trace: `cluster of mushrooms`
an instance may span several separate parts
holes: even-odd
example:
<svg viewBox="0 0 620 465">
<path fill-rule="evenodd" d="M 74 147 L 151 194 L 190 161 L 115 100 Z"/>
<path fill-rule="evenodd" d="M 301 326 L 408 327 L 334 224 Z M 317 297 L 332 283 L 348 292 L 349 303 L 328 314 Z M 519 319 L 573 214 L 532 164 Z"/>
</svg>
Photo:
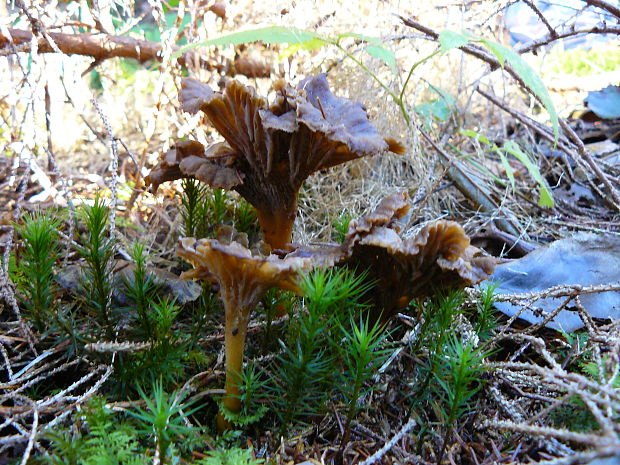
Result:
<svg viewBox="0 0 620 465">
<path fill-rule="evenodd" d="M 462 227 L 451 221 L 436 221 L 422 228 L 414 237 L 402 239 L 400 225 L 409 209 L 409 196 L 405 193 L 393 195 L 383 200 L 375 211 L 351 223 L 343 244 L 318 248 L 296 247 L 292 244 L 292 233 L 297 210 L 298 190 L 311 174 L 355 159 L 388 151 L 402 155 L 404 148 L 397 140 L 382 138 L 371 124 L 363 106 L 358 102 L 334 96 L 330 90 L 325 75 L 307 77 L 295 89 L 282 81 L 275 83 L 276 97 L 271 104 L 256 94 L 255 89 L 230 80 L 223 92 L 214 91 L 207 85 L 193 79 L 184 79 L 180 95 L 181 109 L 193 114 L 201 110 L 225 141 L 206 147 L 196 141 L 179 141 L 174 149 L 162 155 L 147 179 L 155 192 L 161 183 L 182 178 L 195 178 L 214 188 L 235 190 L 255 208 L 268 250 L 250 250 L 246 241 L 234 237 L 230 240 L 183 238 L 179 240 L 176 253 L 194 266 L 181 277 L 217 282 L 225 310 L 225 357 L 226 373 L 224 407 L 233 414 L 241 410 L 239 380 L 250 313 L 269 289 L 275 287 L 299 293 L 298 275 L 317 267 L 350 266 L 373 282 L 371 318 L 386 320 L 416 297 L 427 296 L 431 289 L 472 285 L 486 279 L 493 271 L 494 261 L 472 246 Z M 222 431 L 231 426 L 221 413 L 218 417 L 218 428 Z"/>
</svg>

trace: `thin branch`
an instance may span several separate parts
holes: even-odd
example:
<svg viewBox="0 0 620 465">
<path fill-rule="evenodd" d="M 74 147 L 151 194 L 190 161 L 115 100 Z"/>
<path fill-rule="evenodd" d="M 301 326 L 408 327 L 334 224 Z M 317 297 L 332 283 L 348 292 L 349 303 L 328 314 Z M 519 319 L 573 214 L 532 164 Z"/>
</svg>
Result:
<svg viewBox="0 0 620 465">
<path fill-rule="evenodd" d="M 96 60 L 102 61 L 111 58 L 119 57 L 135 59 L 142 63 L 153 60 L 161 62 L 162 45 L 158 43 L 121 36 L 116 36 L 104 34 L 93 34 L 81 33 L 77 34 L 49 33 L 61 52 L 68 55 L 79 55 L 92 57 Z M 0 55 L 14 54 L 13 50 L 7 48 L 8 44 L 12 43 L 17 47 L 22 47 L 20 51 L 30 51 L 30 44 L 34 36 L 30 31 L 8 28 L 11 37 L 7 37 L 0 33 Z M 51 53 L 56 51 L 46 38 L 38 38 L 38 53 Z M 184 65 L 185 57 L 179 57 L 179 64 Z"/>
<path fill-rule="evenodd" d="M 565 132 L 577 148 L 577 153 L 587 164 L 592 170 L 601 183 L 603 184 L 610 194 L 612 199 L 612 204 L 618 212 L 620 210 L 620 195 L 613 185 L 611 183 L 607 176 L 593 159 L 586 148 L 582 140 L 577 135 L 574 130 L 570 127 L 564 119 L 560 118 L 559 120 L 560 124 Z"/>
<path fill-rule="evenodd" d="M 584 0 L 589 5 L 597 7 L 610 13 L 620 20 L 620 10 L 617 6 L 613 5 L 606 1 L 602 0 Z"/>
<path fill-rule="evenodd" d="M 563 129 L 570 137 L 570 141 L 564 136 L 560 136 L 557 142 L 557 146 L 569 155 L 587 171 L 589 167 L 593 171 L 597 178 L 610 192 L 612 196 L 612 201 L 610 202 L 616 209 L 620 210 L 620 204 L 618 194 L 605 173 L 604 174 L 592 158 L 588 153 L 582 141 L 564 120 L 560 119 L 560 123 Z M 555 138 L 549 129 L 520 112 L 512 108 L 495 97 L 478 87 L 476 91 L 518 120 L 526 126 L 538 133 L 553 145 Z M 595 183 L 591 182 L 593 188 L 603 199 L 607 198 L 601 190 Z"/>
<path fill-rule="evenodd" d="M 527 53 L 540 47 L 547 45 L 556 40 L 580 35 L 593 33 L 600 34 L 613 34 L 620 35 L 620 26 L 608 26 L 604 24 L 591 27 L 577 29 L 572 27 L 564 31 L 558 32 L 554 38 L 551 34 L 549 34 L 543 37 L 515 47 L 515 51 L 520 54 Z"/>
<path fill-rule="evenodd" d="M 460 50 L 481 60 L 490 65 L 492 71 L 502 67 L 502 65 L 494 55 L 479 45 L 469 43 L 458 48 L 461 49 Z M 405 25 L 420 31 L 427 35 L 427 39 L 435 41 L 439 40 L 439 34 L 435 31 L 410 18 L 406 18 L 399 16 Z M 510 65 L 511 64 L 505 62 L 503 65 L 503 69 L 524 89 L 531 93 L 536 98 L 538 98 L 525 83 L 521 77 Z"/>
<path fill-rule="evenodd" d="M 380 449 L 361 463 L 360 465 L 371 465 L 375 463 L 381 459 L 391 448 L 416 425 L 416 421 L 411 417 L 408 421 L 396 435 L 392 438 Z"/>
<path fill-rule="evenodd" d="M 552 27 L 544 15 L 534 2 L 530 0 L 523 0 L 534 12 L 543 23 L 548 30 L 550 36 L 557 40 L 558 34 L 556 30 Z"/>
<path fill-rule="evenodd" d="M 547 438 L 553 438 L 576 443 L 588 445 L 594 445 L 609 446 L 609 438 L 597 436 L 593 434 L 579 433 L 566 430 L 543 426 L 536 426 L 504 420 L 488 420 L 484 423 L 486 427 L 520 433 Z"/>
<path fill-rule="evenodd" d="M 611 283 L 611 284 L 587 286 L 575 285 L 562 285 L 549 288 L 542 291 L 517 294 L 497 294 L 494 298 L 498 301 L 518 302 L 521 301 L 534 301 L 542 299 L 565 297 L 574 297 L 589 294 L 593 294 L 605 292 L 620 292 L 620 283 Z"/>
</svg>

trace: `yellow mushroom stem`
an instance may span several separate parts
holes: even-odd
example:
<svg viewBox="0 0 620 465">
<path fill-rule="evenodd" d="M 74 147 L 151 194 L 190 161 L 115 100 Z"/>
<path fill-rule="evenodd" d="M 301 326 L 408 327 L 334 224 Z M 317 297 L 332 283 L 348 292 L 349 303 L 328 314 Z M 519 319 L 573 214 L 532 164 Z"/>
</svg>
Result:
<svg viewBox="0 0 620 465">
<path fill-rule="evenodd" d="M 292 234 L 296 213 L 296 205 L 290 210 L 279 210 L 273 211 L 269 210 L 257 209 L 257 216 L 264 235 L 264 240 L 274 249 L 287 249 L 292 240 Z"/>
<path fill-rule="evenodd" d="M 218 282 L 220 296 L 224 304 L 225 314 L 225 393 L 223 399 L 224 412 L 237 414 L 241 412 L 242 376 L 242 363 L 250 314 L 268 290 L 274 287 L 298 293 L 299 289 L 297 283 L 299 272 L 309 270 L 316 266 L 332 266 L 341 256 L 341 252 L 315 255 L 308 251 L 302 256 L 291 254 L 282 259 L 276 255 L 263 256 L 255 255 L 239 242 L 233 241 L 228 244 L 224 244 L 214 239 L 181 238 L 176 249 L 177 254 L 192 264 L 194 268 L 183 273 L 182 277 Z M 231 429 L 231 424 L 221 412 L 216 419 L 219 432 Z M 287 239 L 283 244 L 286 245 L 291 239 Z"/>
<path fill-rule="evenodd" d="M 223 400 L 223 406 L 230 412 L 235 414 L 241 412 L 241 380 L 242 366 L 247 330 L 250 308 L 238 308 L 235 303 L 224 299 L 225 309 L 225 393 Z M 217 426 L 220 433 L 230 429 L 232 425 L 220 411 L 217 417 Z"/>
</svg>

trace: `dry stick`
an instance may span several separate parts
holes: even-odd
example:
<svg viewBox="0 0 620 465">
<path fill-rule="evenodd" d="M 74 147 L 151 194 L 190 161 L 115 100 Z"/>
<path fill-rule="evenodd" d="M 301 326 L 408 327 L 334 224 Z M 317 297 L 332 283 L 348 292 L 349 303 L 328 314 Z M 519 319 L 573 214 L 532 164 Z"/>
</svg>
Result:
<svg viewBox="0 0 620 465">
<path fill-rule="evenodd" d="M 61 191 L 64 198 L 67 203 L 68 211 L 69 209 L 68 222 L 69 233 L 65 236 L 69 238 L 67 245 L 70 246 L 65 248 L 64 253 L 63 266 L 67 266 L 71 249 L 70 245 L 73 241 L 73 236 L 75 229 L 75 218 L 76 216 L 75 207 L 69 193 L 67 181 L 60 171 L 56 162 L 53 152 L 47 150 L 48 160 L 50 164 L 52 172 L 57 176 L 61 184 Z"/>
<path fill-rule="evenodd" d="M 517 110 L 511 107 L 491 94 L 477 87 L 476 91 L 530 129 L 537 133 L 551 144 L 556 143 L 554 136 L 550 129 Z M 574 151 L 571 147 L 571 143 L 564 135 L 560 135 L 557 141 L 557 146 L 565 152 L 574 155 Z M 569 163 L 565 164 L 571 178 L 575 178 Z M 603 199 L 605 197 L 595 184 L 591 185 Z M 578 163 L 582 160 L 577 156 L 572 156 Z"/>
<path fill-rule="evenodd" d="M 533 40 L 515 48 L 515 51 L 520 54 L 527 53 L 537 49 L 538 48 L 549 44 L 555 40 L 562 39 L 583 34 L 597 33 L 598 34 L 613 34 L 620 35 L 620 26 L 608 26 L 603 24 L 587 28 L 578 28 L 571 27 L 568 29 L 560 32 L 556 32 L 557 36 L 553 37 L 549 34 L 539 39 Z"/>
<path fill-rule="evenodd" d="M 609 446 L 611 447 L 606 447 L 587 452 L 578 452 L 566 457 L 556 458 L 537 462 L 538 465 L 577 465 L 589 463 L 597 458 L 610 458 L 620 456 L 620 446 Z"/>
<path fill-rule="evenodd" d="M 550 35 L 554 40 L 558 38 L 558 34 L 554 28 L 550 24 L 544 15 L 540 10 L 534 3 L 533 1 L 529 0 L 523 0 L 523 2 L 527 4 L 534 12 L 543 23 L 548 30 Z"/>
<path fill-rule="evenodd" d="M 602 183 L 607 187 L 611 194 L 613 200 L 612 204 L 620 212 L 620 196 L 616 191 L 609 181 L 607 177 L 594 162 L 588 153 L 583 144 L 571 128 L 560 118 L 559 122 L 577 147 L 578 153 L 587 163 L 597 176 Z M 463 51 L 476 57 L 488 63 L 494 69 L 500 66 L 498 59 L 479 46 L 468 44 L 458 48 Z M 434 41 L 438 40 L 439 34 L 435 31 L 421 24 L 414 20 L 401 17 L 405 25 L 412 27 L 421 31 L 428 35 Z M 536 100 L 540 101 L 539 97 L 531 91 L 516 71 L 510 67 L 508 63 L 504 63 L 503 67 L 519 84 L 523 88 L 533 95 Z M 601 0 L 589 0 L 588 3 L 607 9 L 612 7 L 614 15 L 618 9 Z"/>
<path fill-rule="evenodd" d="M 0 56 L 5 56 L 30 52 L 33 39 L 38 47 L 38 53 L 62 53 L 68 55 L 77 55 L 95 58 L 93 62 L 87 71 L 93 68 L 105 60 L 113 58 L 127 58 L 134 59 L 142 63 L 150 61 L 162 62 L 164 58 L 164 45 L 160 43 L 136 39 L 129 37 L 104 34 L 93 34 L 81 33 L 77 34 L 57 33 L 46 33 L 44 37 L 37 38 L 29 31 L 3 27 L 0 31 Z M 201 68 L 211 71 L 221 72 L 234 69 L 234 61 L 226 60 L 222 63 L 212 62 L 202 57 L 197 53 L 189 51 L 175 59 L 178 65 L 185 67 L 192 63 L 197 62 Z M 169 51 L 173 53 L 179 50 L 179 46 L 172 46 Z M 241 69 L 237 74 L 244 74 Z"/>
<path fill-rule="evenodd" d="M 531 334 L 537 331 L 551 321 L 573 301 L 573 297 L 568 296 L 570 297 L 566 297 L 564 301 L 552 311 L 546 313 L 548 314 L 544 316 L 543 320 L 524 329 L 517 332 L 521 332 L 525 334 Z"/>
<path fill-rule="evenodd" d="M 7 368 L 8 379 L 11 380 L 13 379 L 13 371 L 11 365 L 10 358 L 6 349 L 4 345 L 0 343 L 0 352 L 1 352 L 4 359 L 6 370 Z"/>
<path fill-rule="evenodd" d="M 598 384 L 585 376 L 574 373 L 568 373 L 560 367 L 554 370 L 530 363 L 514 362 L 490 362 L 486 365 L 491 369 L 493 369 L 510 376 L 516 374 L 508 370 L 531 372 L 541 377 L 549 383 L 551 383 L 560 388 L 563 392 L 568 390 L 566 382 L 571 382 L 578 386 L 579 390 L 589 389 L 595 392 L 600 392 L 610 396 L 610 402 L 600 398 L 594 398 L 595 401 L 606 406 L 611 402 L 614 404 L 620 404 L 620 395 L 616 390 L 605 385 Z M 539 379 L 536 384 L 541 384 Z"/>
<path fill-rule="evenodd" d="M 371 465 L 375 463 L 381 459 L 390 449 L 394 447 L 397 442 L 404 436 L 414 427 L 416 426 L 416 422 L 412 417 L 408 421 L 394 437 L 392 438 L 380 449 L 361 463 L 360 465 Z"/>
<path fill-rule="evenodd" d="M 558 429 L 550 427 L 529 425 L 505 420 L 488 420 L 484 422 L 484 426 L 496 429 L 504 430 L 536 436 L 541 436 L 547 438 L 553 438 L 586 445 L 593 445 L 610 446 L 610 439 L 606 437 L 601 437 L 591 434 L 581 433 Z"/>
<path fill-rule="evenodd" d="M 499 301 L 504 301 L 513 303 L 521 301 L 534 301 L 545 298 L 550 298 L 565 297 L 569 296 L 574 297 L 587 294 L 591 294 L 615 291 L 620 291 L 620 282 L 602 285 L 583 286 L 579 285 L 562 285 L 551 287 L 542 291 L 516 294 L 497 294 L 494 298 Z"/>
<path fill-rule="evenodd" d="M 37 406 L 35 402 L 33 410 L 33 420 L 31 428 L 31 432 L 29 436 L 27 445 L 24 452 L 22 456 L 22 461 L 21 459 L 20 465 L 26 465 L 30 457 L 31 452 L 35 442 L 37 432 L 39 417 L 39 412 Z"/>
<path fill-rule="evenodd" d="M 563 119 L 559 119 L 561 126 L 567 133 L 577 148 L 577 152 L 586 162 L 594 172 L 598 178 L 607 188 L 610 192 L 613 200 L 612 205 L 620 212 L 620 196 L 616 191 L 609 181 L 607 177 L 600 169 L 587 152 L 583 143 Z M 490 64 L 493 68 L 497 68 L 500 64 L 496 57 L 493 56 L 480 47 L 472 44 L 468 44 L 458 48 L 463 51 L 476 57 Z M 433 40 L 438 40 L 439 34 L 433 30 L 423 25 L 412 19 L 401 18 L 405 25 L 417 29 L 426 34 Z M 504 68 L 518 83 L 538 100 L 539 99 L 529 88 L 523 81 L 519 75 L 506 63 L 504 63 Z"/>
<path fill-rule="evenodd" d="M 565 131 L 576 147 L 579 155 L 588 165 L 593 171 L 599 180 L 607 189 L 611 195 L 612 199 L 612 203 L 616 210 L 620 211 L 620 195 L 616 190 L 609 180 L 607 176 L 600 168 L 588 152 L 583 142 L 562 117 L 558 120 L 564 131 Z"/>
<path fill-rule="evenodd" d="M 604 10 L 610 13 L 616 17 L 616 18 L 620 19 L 620 8 L 617 7 L 604 0 L 583 0 L 589 5 L 594 6 Z"/>
<path fill-rule="evenodd" d="M 13 214 L 13 221 L 17 223 L 20 215 L 23 201 L 24 201 L 26 188 L 30 178 L 31 170 L 31 166 L 29 162 L 24 172 L 21 180 L 18 185 L 18 197 L 15 204 Z M 12 226 L 9 230 L 7 240 L 4 242 L 3 261 L 2 265 L 3 273 L 8 276 L 8 270 L 10 253 L 13 243 L 14 233 L 14 229 Z M 16 176 L 17 170 L 19 166 L 19 162 L 21 159 L 21 154 L 17 156 L 17 163 L 14 163 L 9 178 Z"/>
<path fill-rule="evenodd" d="M 538 100 L 538 98 L 525 83 L 519 74 L 506 62 L 502 65 L 494 55 L 481 46 L 469 43 L 458 48 L 466 53 L 471 55 L 485 62 L 490 65 L 492 70 L 502 68 L 524 89 Z M 438 41 L 439 37 L 439 33 L 428 27 L 418 22 L 411 18 L 406 18 L 399 16 L 405 25 L 411 27 L 420 31 L 427 35 L 426 40 Z"/>
<path fill-rule="evenodd" d="M 117 140 L 114 136 L 109 121 L 99 105 L 94 95 L 92 98 L 92 102 L 104 125 L 110 141 L 111 161 L 111 170 L 112 178 L 110 184 L 111 195 L 110 210 L 110 216 L 109 220 L 110 224 L 109 228 L 110 232 L 110 238 L 114 237 L 115 229 L 116 226 L 115 221 L 117 202 L 118 164 L 118 149 Z"/>
<path fill-rule="evenodd" d="M 53 369 L 41 375 L 29 377 L 21 381 L 26 382 L 13 390 L 2 396 L 1 398 L 3 402 L 8 399 L 13 395 L 26 389 L 34 385 L 43 380 L 51 377 L 56 374 L 61 372 L 75 365 L 77 365 L 82 361 L 79 359 L 75 359 L 73 360 Z M 42 372 L 53 366 L 53 363 L 48 363 L 39 368 L 35 374 Z"/>
<path fill-rule="evenodd" d="M 94 58 L 98 62 L 115 57 L 135 59 L 142 63 L 148 61 L 161 61 L 162 46 L 160 43 L 147 41 L 126 37 L 103 34 L 82 34 L 48 33 L 49 38 L 38 38 L 39 53 L 56 53 L 61 52 L 67 55 L 80 55 Z M 6 50 L 6 45 L 12 43 L 21 52 L 28 52 L 33 35 L 30 31 L 8 28 L 9 38 L 0 32 L 0 55 L 14 54 L 14 50 Z M 179 57 L 179 64 L 184 65 L 185 58 Z M 55 42 L 56 48 L 51 44 Z"/>
<path fill-rule="evenodd" d="M 72 406 L 68 407 L 60 414 L 55 417 L 51 422 L 46 425 L 43 429 L 46 430 L 53 427 L 60 422 L 67 416 L 76 408 L 90 398 L 94 393 L 98 391 L 101 386 L 108 378 L 112 374 L 113 370 L 113 366 L 107 366 L 106 372 L 102 376 L 98 381 L 77 400 L 73 404 Z"/>
</svg>

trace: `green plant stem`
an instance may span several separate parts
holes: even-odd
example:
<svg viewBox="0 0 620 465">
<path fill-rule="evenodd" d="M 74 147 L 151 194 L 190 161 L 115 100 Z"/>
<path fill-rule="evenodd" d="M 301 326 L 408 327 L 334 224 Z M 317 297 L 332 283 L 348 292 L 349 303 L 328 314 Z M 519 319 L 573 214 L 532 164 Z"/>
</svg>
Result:
<svg viewBox="0 0 620 465">
<path fill-rule="evenodd" d="M 345 447 L 349 440 L 351 428 L 351 424 L 357 410 L 357 404 L 363 384 L 363 367 L 358 367 L 356 373 L 354 388 L 352 393 L 351 400 L 347 413 L 346 422 L 343 435 L 341 440 L 340 449 L 340 453 L 343 453 Z"/>
<path fill-rule="evenodd" d="M 406 79 L 403 84 L 402 89 L 398 97 L 398 101 L 403 102 L 404 95 L 409 82 L 415 69 L 420 65 L 430 59 L 437 55 L 441 52 L 441 49 L 438 49 L 422 59 L 418 61 L 412 65 L 409 71 Z"/>
<path fill-rule="evenodd" d="M 361 68 L 376 82 L 387 92 L 400 109 L 406 122 L 408 127 L 411 123 L 411 119 L 405 107 L 402 99 L 397 95 L 374 73 L 365 65 L 361 61 L 356 58 L 343 47 L 336 41 L 330 42 L 339 49 L 349 58 L 353 61 Z"/>
</svg>

